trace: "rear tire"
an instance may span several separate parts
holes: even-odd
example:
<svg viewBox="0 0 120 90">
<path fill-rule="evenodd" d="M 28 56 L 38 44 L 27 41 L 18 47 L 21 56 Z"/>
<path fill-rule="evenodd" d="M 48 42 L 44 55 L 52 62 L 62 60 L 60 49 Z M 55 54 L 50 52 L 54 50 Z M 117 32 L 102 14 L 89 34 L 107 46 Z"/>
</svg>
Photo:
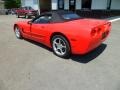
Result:
<svg viewBox="0 0 120 90">
<path fill-rule="evenodd" d="M 57 35 L 53 36 L 52 40 L 51 43 L 52 41 L 52 46 L 54 54 L 62 58 L 69 58 L 71 53 L 70 46 L 70 45 L 66 38 L 61 35 Z"/>
<path fill-rule="evenodd" d="M 15 34 L 18 39 L 22 39 L 23 38 L 21 32 L 20 33 L 20 28 L 17 26 L 15 26 L 15 31 L 14 29 Z"/>
</svg>

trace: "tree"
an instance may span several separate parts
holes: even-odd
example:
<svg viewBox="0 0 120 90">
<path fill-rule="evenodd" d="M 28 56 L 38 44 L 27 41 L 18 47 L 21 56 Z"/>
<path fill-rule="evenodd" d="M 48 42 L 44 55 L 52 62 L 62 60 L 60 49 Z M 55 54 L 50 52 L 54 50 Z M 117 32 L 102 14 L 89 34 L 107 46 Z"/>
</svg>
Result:
<svg viewBox="0 0 120 90">
<path fill-rule="evenodd" d="M 5 0 L 5 7 L 8 9 L 15 8 L 19 8 L 21 5 L 21 0 Z"/>
</svg>

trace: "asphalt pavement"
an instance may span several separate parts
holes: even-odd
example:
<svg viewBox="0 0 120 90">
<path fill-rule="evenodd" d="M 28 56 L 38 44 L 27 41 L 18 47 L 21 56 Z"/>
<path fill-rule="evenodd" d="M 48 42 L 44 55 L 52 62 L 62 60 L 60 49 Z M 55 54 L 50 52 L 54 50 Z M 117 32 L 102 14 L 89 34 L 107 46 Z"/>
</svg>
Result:
<svg viewBox="0 0 120 90">
<path fill-rule="evenodd" d="M 111 33 L 109 37 L 102 45 L 92 52 L 84 56 L 76 55 L 72 55 L 70 59 L 63 59 L 58 57 L 54 55 L 50 49 L 38 43 L 32 41 L 24 40 L 18 40 L 15 36 L 13 30 L 13 25 L 16 21 L 20 20 L 24 20 L 25 19 L 16 18 L 16 16 L 8 15 L 9 16 L 1 15 L 0 16 L 0 90 L 120 90 L 120 21 L 112 22 L 112 29 Z"/>
</svg>

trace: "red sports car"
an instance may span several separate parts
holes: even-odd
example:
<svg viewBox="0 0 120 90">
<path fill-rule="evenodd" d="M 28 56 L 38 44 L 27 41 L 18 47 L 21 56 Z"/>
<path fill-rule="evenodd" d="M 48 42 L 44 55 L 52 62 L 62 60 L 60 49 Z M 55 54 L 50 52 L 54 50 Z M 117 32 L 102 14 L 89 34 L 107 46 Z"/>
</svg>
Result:
<svg viewBox="0 0 120 90">
<path fill-rule="evenodd" d="M 71 53 L 72 54 L 85 54 L 91 51 L 96 48 L 106 39 L 110 32 L 111 28 L 111 23 L 105 20 L 89 19 L 80 17 L 79 15 L 70 11 L 52 11 L 50 12 L 46 12 L 37 17 L 30 21 L 20 21 L 15 23 L 14 26 L 14 31 L 17 38 L 22 39 L 20 38 L 25 38 L 33 40 L 41 43 L 53 49 L 54 53 L 58 56 L 64 58 L 69 57 Z"/>
</svg>

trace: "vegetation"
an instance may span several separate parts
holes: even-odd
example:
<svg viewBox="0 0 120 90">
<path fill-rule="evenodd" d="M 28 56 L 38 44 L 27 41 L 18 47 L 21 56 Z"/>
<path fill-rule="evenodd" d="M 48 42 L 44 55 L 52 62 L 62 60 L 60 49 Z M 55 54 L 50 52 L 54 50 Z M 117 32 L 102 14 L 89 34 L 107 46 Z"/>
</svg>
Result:
<svg viewBox="0 0 120 90">
<path fill-rule="evenodd" d="M 9 9 L 14 8 L 19 8 L 21 5 L 21 0 L 4 0 L 5 2 L 5 8 Z"/>
</svg>

